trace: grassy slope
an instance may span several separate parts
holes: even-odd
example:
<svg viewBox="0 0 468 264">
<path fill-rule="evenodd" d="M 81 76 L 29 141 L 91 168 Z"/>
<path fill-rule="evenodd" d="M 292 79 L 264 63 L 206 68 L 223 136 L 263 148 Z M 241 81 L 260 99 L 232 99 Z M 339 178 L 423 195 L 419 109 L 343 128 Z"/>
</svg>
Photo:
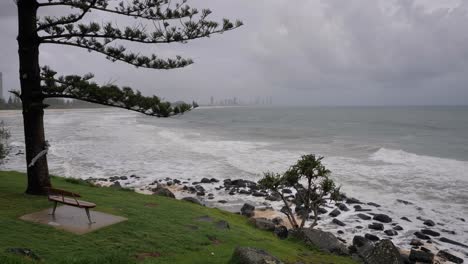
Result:
<svg viewBox="0 0 468 264">
<path fill-rule="evenodd" d="M 50 207 L 51 205 L 45 197 L 30 196 L 23 193 L 26 185 L 26 175 L 15 172 L 0 172 L 0 263 L 23 263 L 24 260 L 5 252 L 6 248 L 21 247 L 30 248 L 48 263 L 135 263 L 228 263 L 236 246 L 251 246 L 264 249 L 287 262 L 322 263 L 353 263 L 351 259 L 325 254 L 290 239 L 282 242 L 271 233 L 258 230 L 250 226 L 244 217 L 219 210 L 207 208 L 186 202 L 162 197 L 143 195 L 128 191 L 94 187 L 67 182 L 64 178 L 53 177 L 53 186 L 80 193 L 87 200 L 98 203 L 97 210 L 126 217 L 130 220 L 84 235 L 77 235 L 58 230 L 47 226 L 27 222 L 17 219 L 22 215 Z M 231 226 L 230 230 L 217 230 L 212 223 L 195 221 L 194 218 L 207 215 L 217 220 L 227 220 Z M 147 258 L 142 261 L 136 260 L 135 255 L 148 252 L 158 252 L 162 256 L 155 258 Z M 210 241 L 209 235 L 222 242 L 216 245 Z M 186 225 L 197 225 L 198 229 L 194 230 Z M 157 205 L 153 207 L 144 206 L 149 203 Z"/>
</svg>

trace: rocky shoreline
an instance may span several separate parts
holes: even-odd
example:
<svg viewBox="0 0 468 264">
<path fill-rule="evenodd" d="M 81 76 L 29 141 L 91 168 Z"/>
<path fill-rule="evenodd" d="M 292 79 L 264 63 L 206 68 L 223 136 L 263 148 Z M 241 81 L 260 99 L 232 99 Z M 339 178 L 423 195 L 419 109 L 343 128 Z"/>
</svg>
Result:
<svg viewBox="0 0 468 264">
<path fill-rule="evenodd" d="M 291 230 L 288 221 L 280 211 L 282 204 L 281 198 L 260 188 L 256 182 L 242 179 L 226 179 L 222 181 L 214 178 L 204 178 L 198 181 L 184 180 L 166 178 L 155 181 L 144 187 L 135 191 L 181 199 L 191 202 L 211 207 L 215 207 L 244 215 L 258 228 L 274 232 L 281 239 L 293 235 L 326 251 L 341 254 L 352 255 L 366 263 L 463 263 L 468 257 L 468 246 L 451 238 L 456 232 L 444 228 L 444 224 L 420 217 L 414 219 L 405 216 L 397 218 L 385 213 L 384 208 L 375 202 L 366 202 L 350 197 L 345 197 L 341 202 L 328 204 L 320 209 L 320 219 L 318 227 L 304 231 Z M 102 178 L 98 179 L 92 178 L 86 180 L 95 184 L 123 189 L 141 177 L 134 175 L 129 176 L 116 176 L 108 179 Z M 302 208 L 294 206 L 296 200 L 295 191 L 291 189 L 281 190 L 297 212 Z M 412 202 L 396 199 L 403 206 L 411 206 Z M 392 262 L 396 257 L 397 252 L 401 262 Z M 392 241 L 404 241 L 399 243 L 397 248 Z M 466 220 L 460 217 L 460 224 L 465 224 Z M 409 224 L 419 229 L 405 227 Z M 224 197 L 217 200 L 217 196 Z"/>
</svg>

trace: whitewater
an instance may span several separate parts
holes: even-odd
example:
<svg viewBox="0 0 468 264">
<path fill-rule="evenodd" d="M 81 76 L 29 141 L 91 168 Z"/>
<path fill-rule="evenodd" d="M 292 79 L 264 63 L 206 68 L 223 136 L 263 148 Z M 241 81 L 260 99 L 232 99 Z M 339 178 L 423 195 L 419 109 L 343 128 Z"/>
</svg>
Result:
<svg viewBox="0 0 468 264">
<path fill-rule="evenodd" d="M 51 145 L 48 156 L 51 174 L 84 179 L 136 175 L 140 177 L 123 183 L 125 187 L 143 189 L 156 180 L 168 177 L 181 180 L 194 181 L 203 178 L 258 180 L 264 171 L 283 172 L 302 155 L 312 153 L 325 156 L 324 163 L 332 172 L 333 178 L 348 196 L 382 205 L 383 210 L 394 217 L 427 218 L 441 224 L 438 228 L 456 232 L 449 238 L 468 245 L 468 191 L 468 108 L 464 107 L 239 107 L 214 108 L 202 107 L 182 116 L 168 119 L 158 119 L 123 110 L 111 109 L 49 110 L 45 115 L 46 137 Z M 0 111 L 0 117 L 11 130 L 10 153 L 0 169 L 25 171 L 24 144 L 21 111 Z M 395 242 L 400 245 L 407 244 L 412 234 L 422 226 L 420 222 L 402 223 L 406 236 Z M 207 191 L 214 193 L 217 198 L 239 203 L 237 199 L 213 188 Z M 468 250 L 456 246 L 444 245 L 466 259 Z M 324 224 L 321 226 L 333 229 L 338 227 Z M 353 231 L 350 226 L 346 233 L 352 235 Z M 404 205 L 398 199 L 410 202 Z M 346 213 L 339 217 L 349 217 Z"/>
</svg>

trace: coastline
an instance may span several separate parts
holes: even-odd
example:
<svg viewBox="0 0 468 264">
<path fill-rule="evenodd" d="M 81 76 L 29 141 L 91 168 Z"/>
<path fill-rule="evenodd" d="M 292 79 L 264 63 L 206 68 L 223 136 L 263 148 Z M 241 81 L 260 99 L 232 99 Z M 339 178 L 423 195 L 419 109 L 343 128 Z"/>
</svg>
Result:
<svg viewBox="0 0 468 264">
<path fill-rule="evenodd" d="M 388 210 L 373 202 L 365 202 L 348 196 L 345 201 L 338 203 L 330 203 L 325 206 L 316 229 L 331 233 L 347 247 L 351 248 L 355 244 L 356 237 L 371 239 L 375 242 L 387 239 L 392 241 L 399 250 L 404 260 L 408 259 L 413 249 L 432 254 L 436 263 L 453 263 L 446 260 L 445 252 L 456 259 L 468 261 L 468 246 L 458 242 L 451 237 L 455 232 L 444 228 L 444 224 L 420 217 L 413 219 L 406 217 L 397 218 L 393 215 L 388 215 Z M 220 181 L 214 178 L 210 179 L 205 178 L 200 181 L 183 181 L 176 179 L 166 178 L 155 181 L 145 188 L 134 189 L 138 192 L 151 195 L 156 188 L 164 188 L 173 193 L 176 199 L 183 199 L 189 197 L 205 206 L 235 213 L 240 213 L 242 207 L 247 203 L 256 207 L 252 218 L 254 223 L 257 218 L 269 220 L 281 218 L 281 224 L 290 229 L 291 227 L 286 218 L 279 210 L 283 204 L 268 193 L 251 195 L 258 190 L 255 183 L 250 181 L 241 179 Z M 86 180 L 98 185 L 112 187 L 121 187 L 126 185 L 119 182 L 123 179 L 135 178 L 139 176 L 132 175 L 128 177 L 116 177 L 108 180 L 91 178 Z M 221 199 L 215 196 L 212 191 L 225 192 L 231 199 Z M 412 202 L 396 199 L 403 206 L 413 206 Z M 462 225 L 466 219 L 458 219 Z M 292 190 L 290 198 L 295 195 Z M 306 226 L 311 223 L 307 221 Z"/>
</svg>

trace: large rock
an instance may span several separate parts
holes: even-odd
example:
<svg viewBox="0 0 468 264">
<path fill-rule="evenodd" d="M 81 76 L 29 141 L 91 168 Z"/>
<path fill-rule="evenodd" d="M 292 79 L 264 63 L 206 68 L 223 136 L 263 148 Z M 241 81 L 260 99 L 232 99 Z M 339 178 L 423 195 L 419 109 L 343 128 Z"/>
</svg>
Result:
<svg viewBox="0 0 468 264">
<path fill-rule="evenodd" d="M 154 195 L 162 196 L 171 198 L 175 198 L 175 196 L 169 189 L 159 186 L 156 188 L 155 188 L 152 190 Z"/>
<path fill-rule="evenodd" d="M 200 205 L 204 205 L 196 198 L 194 197 L 185 197 L 181 199 L 181 200 L 196 204 Z"/>
<path fill-rule="evenodd" d="M 342 211 L 349 211 L 349 209 L 345 204 L 341 203 L 338 203 L 336 204 L 338 208 Z"/>
<path fill-rule="evenodd" d="M 353 239 L 353 245 L 355 249 L 357 254 L 364 260 L 369 256 L 374 249 L 374 245 L 371 241 L 364 237 L 360 236 L 355 236 Z"/>
<path fill-rule="evenodd" d="M 384 233 L 389 236 L 394 236 L 398 235 L 398 232 L 394 230 L 385 230 Z"/>
<path fill-rule="evenodd" d="M 403 264 L 399 250 L 398 250 L 390 240 L 386 239 L 376 242 L 375 246 L 364 259 L 366 264 Z"/>
<path fill-rule="evenodd" d="M 370 220 L 371 218 L 371 217 L 365 214 L 360 213 L 356 215 L 358 217 L 363 220 Z"/>
<path fill-rule="evenodd" d="M 233 262 L 241 264 L 279 264 L 283 263 L 278 259 L 267 252 L 261 249 L 259 249 L 248 247 L 238 247 L 234 250 L 233 257 Z"/>
<path fill-rule="evenodd" d="M 252 204 L 245 203 L 241 209 L 240 212 L 241 210 L 241 215 L 248 216 L 246 217 L 250 217 L 254 216 L 255 212 L 254 214 L 255 206 L 251 205 Z"/>
<path fill-rule="evenodd" d="M 322 250 L 340 255 L 348 255 L 348 250 L 342 242 L 331 233 L 316 229 L 306 228 L 308 229 L 302 229 L 294 231 L 294 235 L 308 244 L 314 245 Z"/>
<path fill-rule="evenodd" d="M 201 183 L 211 183 L 211 180 L 207 178 L 202 178 Z"/>
<path fill-rule="evenodd" d="M 380 221 L 378 222 L 388 223 L 392 222 L 392 220 L 388 215 L 382 214 L 376 214 L 375 216 L 374 214 L 373 220 Z"/>
<path fill-rule="evenodd" d="M 418 231 L 414 233 L 415 236 L 420 239 L 427 240 L 431 239 L 430 237 Z"/>
<path fill-rule="evenodd" d="M 427 235 L 431 236 L 436 237 L 440 236 L 440 233 L 429 229 L 422 229 L 421 232 L 422 233 L 426 235 Z"/>
<path fill-rule="evenodd" d="M 328 214 L 331 215 L 329 216 L 336 217 L 341 214 L 341 211 L 340 210 L 336 208 L 337 209 L 335 209 L 330 213 Z"/>
<path fill-rule="evenodd" d="M 455 263 L 460 264 L 464 262 L 464 260 L 452 254 L 445 250 L 442 250 L 437 253 L 437 256 L 448 261 Z"/>
<path fill-rule="evenodd" d="M 434 258 L 434 254 L 433 253 L 421 250 L 411 249 L 411 251 L 409 257 L 410 261 L 418 262 L 423 263 L 433 263 Z"/>
<path fill-rule="evenodd" d="M 332 220 L 332 224 L 333 223 L 340 226 L 346 226 L 346 224 L 339 220 L 335 218 Z"/>
<path fill-rule="evenodd" d="M 466 245 L 456 241 L 443 237 L 439 239 L 441 240 L 439 241 L 443 241 L 442 242 L 451 244 L 466 248 L 468 248 L 468 245 Z"/>
<path fill-rule="evenodd" d="M 384 229 L 384 225 L 380 223 L 371 223 L 373 224 L 369 224 L 368 227 L 370 229 L 383 231 Z"/>
<path fill-rule="evenodd" d="M 371 241 L 375 242 L 380 240 L 381 239 L 377 236 L 369 233 L 366 233 L 365 236 L 365 238 Z"/>
<path fill-rule="evenodd" d="M 347 199 L 346 202 L 346 203 L 351 204 L 362 204 L 362 202 L 355 198 L 351 198 L 351 197 Z"/>
<path fill-rule="evenodd" d="M 426 220 L 422 223 L 425 225 L 430 226 L 430 227 L 435 226 L 435 222 L 431 220 Z"/>
</svg>

